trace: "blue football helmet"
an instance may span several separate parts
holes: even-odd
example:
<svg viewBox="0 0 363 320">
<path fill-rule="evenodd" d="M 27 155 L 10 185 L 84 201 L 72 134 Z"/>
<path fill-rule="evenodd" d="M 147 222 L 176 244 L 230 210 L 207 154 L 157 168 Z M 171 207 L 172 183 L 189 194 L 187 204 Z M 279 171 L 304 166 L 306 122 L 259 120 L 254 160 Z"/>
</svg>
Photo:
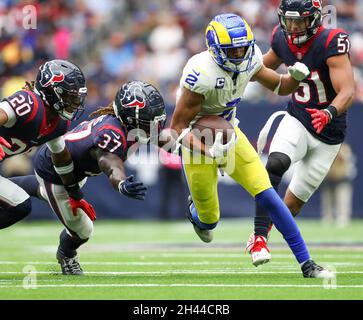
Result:
<svg viewBox="0 0 363 320">
<path fill-rule="evenodd" d="M 255 53 L 255 40 L 251 29 L 247 22 L 241 17 L 235 14 L 227 13 L 229 14 L 222 14 L 215 16 L 211 22 L 207 26 L 205 34 L 207 47 L 214 61 L 225 70 L 238 73 L 248 71 Z M 235 49 L 238 48 L 245 48 L 244 56 L 237 58 L 229 56 L 230 49 Z"/>
<path fill-rule="evenodd" d="M 49 106 L 54 108 L 59 114 L 62 119 L 69 120 L 74 120 L 79 118 L 82 114 L 85 108 L 85 101 L 87 94 L 86 82 L 84 74 L 79 67 L 69 61 L 63 60 L 51 60 L 42 65 L 39 69 L 35 83 L 35 88 L 42 98 Z"/>
<path fill-rule="evenodd" d="M 140 143 L 145 144 L 149 142 L 151 135 L 158 136 L 165 125 L 166 119 L 166 114 L 164 101 L 159 91 L 149 83 L 141 81 L 131 81 L 122 85 L 116 94 L 113 106 L 115 114 L 127 128 L 129 131 L 134 130 L 134 133 Z"/>
</svg>

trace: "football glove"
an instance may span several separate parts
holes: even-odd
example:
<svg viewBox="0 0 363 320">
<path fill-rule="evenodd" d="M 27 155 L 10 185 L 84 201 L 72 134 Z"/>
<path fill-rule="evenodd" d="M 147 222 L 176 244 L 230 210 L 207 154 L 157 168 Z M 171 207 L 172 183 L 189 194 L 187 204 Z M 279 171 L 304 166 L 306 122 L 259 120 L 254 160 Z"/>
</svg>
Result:
<svg viewBox="0 0 363 320">
<path fill-rule="evenodd" d="M 306 108 L 307 112 L 309 112 L 313 120 L 312 119 L 312 124 L 317 134 L 320 134 L 324 128 L 331 120 L 330 116 L 328 112 L 324 110 L 312 109 Z"/>
<path fill-rule="evenodd" d="M 85 199 L 77 200 L 73 199 L 75 198 L 69 197 L 69 201 L 71 208 L 73 216 L 77 216 L 77 209 L 79 209 L 83 210 L 90 219 L 91 221 L 95 221 L 96 219 L 96 213 L 92 205 L 87 202 Z"/>
<path fill-rule="evenodd" d="M 289 66 L 288 69 L 288 73 L 297 81 L 301 81 L 305 79 L 310 73 L 310 71 L 306 65 L 302 63 L 298 62 L 296 62 L 293 66 Z"/>
<path fill-rule="evenodd" d="M 237 138 L 236 134 L 233 131 L 233 134 L 229 142 L 225 144 L 223 144 L 223 133 L 219 131 L 216 135 L 214 143 L 209 149 L 209 152 L 212 158 L 218 161 L 218 160 L 222 160 L 226 155 L 229 149 L 230 149 L 236 144 Z"/>
<path fill-rule="evenodd" d="M 133 175 L 130 175 L 124 180 L 120 182 L 118 186 L 119 192 L 130 198 L 141 200 L 144 200 L 146 196 L 146 192 L 147 188 L 142 182 L 135 180 Z"/>
<path fill-rule="evenodd" d="M 80 188 L 78 183 L 75 183 L 75 184 L 64 186 L 68 194 L 69 198 L 69 202 L 71 207 L 72 213 L 75 216 L 77 216 L 77 209 L 82 209 L 91 220 L 92 221 L 96 220 L 96 213 L 92 205 L 87 202 L 87 201 L 83 199 L 84 196 Z"/>
<path fill-rule="evenodd" d="M 0 137 L 0 161 L 4 159 L 5 157 L 5 153 L 2 147 L 3 146 L 4 146 L 9 149 L 11 148 L 11 145 L 2 137 Z"/>
</svg>

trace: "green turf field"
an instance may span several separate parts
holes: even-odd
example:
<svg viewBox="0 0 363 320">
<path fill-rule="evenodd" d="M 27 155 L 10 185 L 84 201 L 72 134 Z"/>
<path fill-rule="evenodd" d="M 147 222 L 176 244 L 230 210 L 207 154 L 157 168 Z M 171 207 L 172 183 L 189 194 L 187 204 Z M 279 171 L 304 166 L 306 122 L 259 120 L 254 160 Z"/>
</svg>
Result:
<svg viewBox="0 0 363 320">
<path fill-rule="evenodd" d="M 299 224 L 314 259 L 322 265 L 334 267 L 337 271 L 336 287 L 325 288 L 322 279 L 303 279 L 298 265 L 278 232 L 274 230 L 271 239 L 272 259 L 271 263 L 256 268 L 251 264 L 249 255 L 244 253 L 244 245 L 249 235 L 252 225 L 251 220 L 223 220 L 215 231 L 215 238 L 212 244 L 202 244 L 195 234 L 189 222 L 164 223 L 148 221 L 131 222 L 127 221 L 96 221 L 94 236 L 80 251 L 82 266 L 87 275 L 80 277 L 62 276 L 55 258 L 58 237 L 61 227 L 58 222 L 22 223 L 0 231 L 0 299 L 259 299 L 363 299 L 363 221 L 354 221 L 352 226 L 341 229 L 330 226 L 322 226 L 319 222 L 300 220 Z M 30 271 L 36 272 L 36 289 L 28 288 L 32 278 L 28 276 Z"/>
</svg>

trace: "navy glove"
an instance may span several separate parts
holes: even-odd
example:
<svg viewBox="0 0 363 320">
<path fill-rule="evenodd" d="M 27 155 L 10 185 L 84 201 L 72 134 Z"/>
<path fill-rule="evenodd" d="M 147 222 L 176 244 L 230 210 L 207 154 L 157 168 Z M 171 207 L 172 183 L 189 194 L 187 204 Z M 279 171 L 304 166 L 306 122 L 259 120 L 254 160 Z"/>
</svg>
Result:
<svg viewBox="0 0 363 320">
<path fill-rule="evenodd" d="M 118 188 L 120 193 L 121 193 L 128 197 L 140 200 L 144 200 L 146 196 L 146 192 L 147 188 L 146 187 L 142 182 L 135 180 L 133 175 L 131 175 L 119 183 Z"/>
</svg>

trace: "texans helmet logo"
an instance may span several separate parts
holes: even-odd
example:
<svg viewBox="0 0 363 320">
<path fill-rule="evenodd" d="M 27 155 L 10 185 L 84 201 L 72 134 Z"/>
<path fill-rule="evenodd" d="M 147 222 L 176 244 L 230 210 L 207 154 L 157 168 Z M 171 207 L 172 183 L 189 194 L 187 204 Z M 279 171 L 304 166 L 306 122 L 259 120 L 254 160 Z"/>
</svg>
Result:
<svg viewBox="0 0 363 320">
<path fill-rule="evenodd" d="M 127 90 L 126 88 L 124 95 L 121 99 L 121 101 L 122 105 L 126 108 L 136 108 L 143 109 L 146 105 L 144 100 L 143 97 L 142 89 L 139 85 L 135 84 L 131 85 Z"/>
<path fill-rule="evenodd" d="M 316 8 L 321 9 L 321 4 L 320 0 L 313 0 L 312 3 L 313 1 L 313 6 Z"/>
<path fill-rule="evenodd" d="M 145 102 L 143 101 L 141 102 L 136 99 L 135 98 L 132 102 L 125 104 L 124 103 L 124 107 L 137 107 L 141 109 L 145 107 Z"/>
<path fill-rule="evenodd" d="M 48 63 L 47 62 L 44 66 L 43 70 L 44 72 L 42 75 L 41 83 L 45 82 L 44 81 L 43 77 L 44 77 L 46 82 L 43 85 L 43 87 L 47 87 L 52 84 L 57 83 L 63 82 L 65 77 L 64 74 L 62 72 L 57 70 L 57 74 L 54 73 L 52 69 L 52 64 Z"/>
</svg>

